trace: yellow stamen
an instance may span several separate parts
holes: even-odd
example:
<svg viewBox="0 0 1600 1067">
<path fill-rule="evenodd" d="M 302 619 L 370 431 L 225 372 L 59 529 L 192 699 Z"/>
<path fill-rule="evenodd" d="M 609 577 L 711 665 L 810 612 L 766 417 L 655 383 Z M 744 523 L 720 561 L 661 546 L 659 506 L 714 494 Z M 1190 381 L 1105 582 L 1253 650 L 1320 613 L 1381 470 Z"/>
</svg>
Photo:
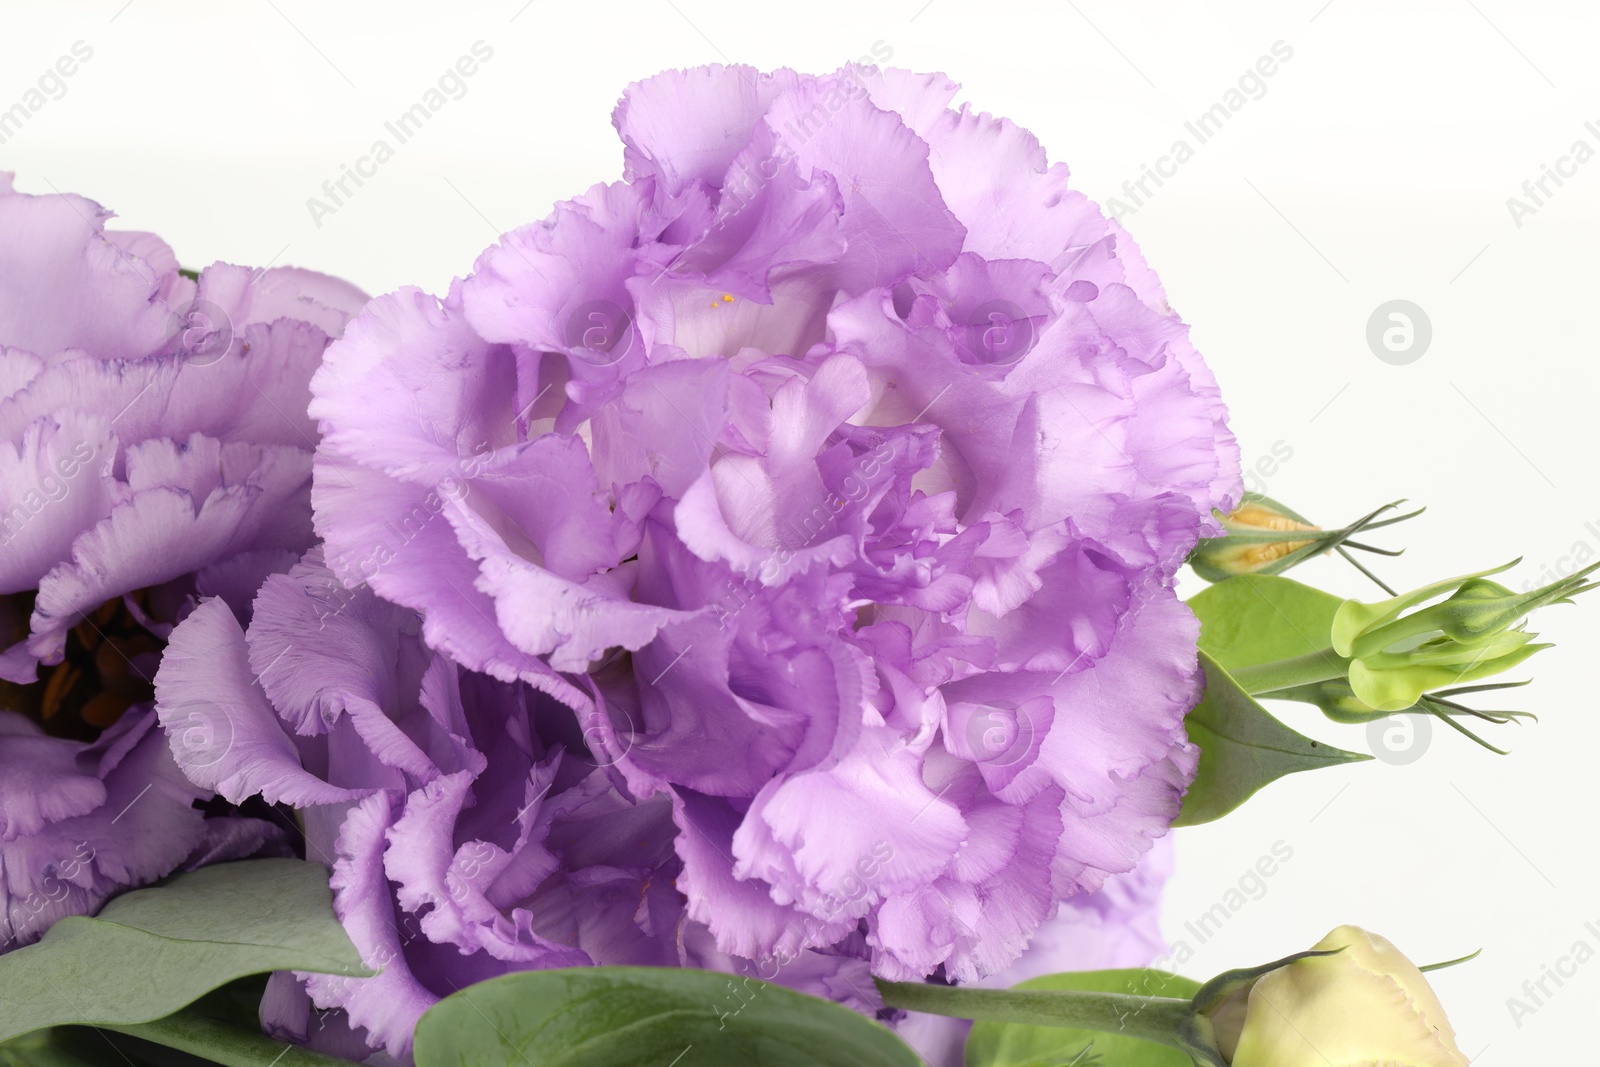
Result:
<svg viewBox="0 0 1600 1067">
<path fill-rule="evenodd" d="M 1318 526 L 1303 523 L 1254 502 L 1248 502 L 1235 510 L 1228 518 L 1235 524 L 1261 529 L 1281 531 L 1295 531 L 1320 530 Z"/>
<path fill-rule="evenodd" d="M 1276 542 L 1251 546 L 1236 557 L 1250 569 L 1266 565 L 1312 543 L 1310 540 Z"/>
</svg>

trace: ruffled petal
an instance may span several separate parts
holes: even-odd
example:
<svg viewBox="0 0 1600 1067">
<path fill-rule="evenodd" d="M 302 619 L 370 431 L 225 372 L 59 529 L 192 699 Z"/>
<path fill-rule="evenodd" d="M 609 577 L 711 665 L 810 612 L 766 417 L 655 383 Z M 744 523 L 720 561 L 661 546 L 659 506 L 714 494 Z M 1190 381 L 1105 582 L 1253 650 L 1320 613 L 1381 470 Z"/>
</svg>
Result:
<svg viewBox="0 0 1600 1067">
<path fill-rule="evenodd" d="M 311 539 L 304 490 L 312 457 L 295 448 L 224 445 L 198 435 L 181 448 L 164 441 L 149 442 L 130 456 L 130 497 L 73 543 L 71 560 L 57 566 L 41 580 L 32 621 L 31 653 L 46 663 L 60 661 L 67 631 L 87 611 L 111 597 L 172 580 L 240 552 L 269 548 L 304 548 Z"/>
<path fill-rule="evenodd" d="M 162 296 L 172 294 L 174 278 L 193 291 L 193 285 L 177 278 L 177 270 L 159 270 L 143 258 L 121 248 L 102 232 L 111 213 L 92 201 L 70 194 L 35 196 L 8 192 L 0 197 L 0 337 L 8 345 L 26 349 L 48 359 L 68 349 L 89 350 L 101 358 L 137 358 L 160 349 L 174 333 L 175 315 Z M 169 251 L 159 259 L 171 260 Z"/>
<path fill-rule="evenodd" d="M 245 634 L 224 601 L 211 599 L 202 602 L 174 631 L 156 677 L 157 710 L 177 762 L 189 779 L 237 804 L 258 793 L 268 802 L 303 806 L 359 799 L 370 790 L 339 788 L 304 769 L 299 751 L 259 686 L 259 677 L 251 668 Z"/>
<path fill-rule="evenodd" d="M 334 892 L 334 909 L 368 968 L 381 971 L 377 976 L 366 978 L 319 974 L 300 974 L 313 1001 L 319 1008 L 342 1008 L 352 1024 L 364 1030 L 373 1046 L 381 1045 L 397 1058 L 409 1057 L 416 1021 L 441 998 L 426 988 L 409 967 L 396 911 L 383 866 L 386 835 L 396 817 L 388 794 L 380 792 L 362 801 L 348 812 L 340 831 L 331 882 Z"/>
<path fill-rule="evenodd" d="M 744 65 L 712 65 L 686 70 L 670 70 L 628 86 L 611 118 L 625 145 L 625 176 L 631 181 L 649 177 L 659 178 L 668 192 L 677 192 L 696 179 L 720 187 L 726 171 L 776 97 L 799 86 L 802 77 L 787 69 L 766 73 Z"/>
</svg>

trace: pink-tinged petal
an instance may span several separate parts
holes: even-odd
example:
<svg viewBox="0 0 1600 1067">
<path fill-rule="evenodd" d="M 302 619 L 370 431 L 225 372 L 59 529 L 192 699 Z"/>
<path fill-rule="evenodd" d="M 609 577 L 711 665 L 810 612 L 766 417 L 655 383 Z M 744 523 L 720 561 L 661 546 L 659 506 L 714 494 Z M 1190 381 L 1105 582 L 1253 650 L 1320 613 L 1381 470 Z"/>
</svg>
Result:
<svg viewBox="0 0 1600 1067">
<path fill-rule="evenodd" d="M 1079 670 L 1106 653 L 1131 600 L 1132 591 L 1128 577 L 1090 543 L 1080 543 L 1062 551 L 1038 571 L 1041 589 L 1008 615 L 998 618 L 974 609 L 967 617 L 967 633 L 995 638 L 998 668 L 1010 670 L 1066 673 Z"/>
<path fill-rule="evenodd" d="M 729 371 L 724 360 L 700 359 L 675 361 L 644 368 L 629 377 L 618 398 L 594 411 L 590 425 L 594 468 L 600 486 L 627 486 L 649 477 L 667 497 L 680 498 L 695 479 L 705 471 L 722 430 L 729 400 Z"/>
<path fill-rule="evenodd" d="M 14 445 L 0 437 L 0 500 L 7 510 L 0 514 L 0 594 L 36 589 L 41 578 L 61 560 L 63 547 L 107 515 L 113 503 L 113 490 L 107 475 L 116 440 L 102 419 L 66 411 L 54 419 L 42 418 L 25 427 Z"/>
<path fill-rule="evenodd" d="M 725 288 L 759 303 L 771 303 L 773 279 L 794 274 L 802 267 L 833 264 L 846 254 L 848 243 L 842 220 L 846 202 L 832 176 L 821 170 L 804 180 L 792 169 L 779 169 L 769 177 L 763 167 L 761 175 L 735 170 L 724 189 L 715 221 L 705 236 L 673 259 L 670 268 L 673 278 L 696 277 L 704 280 L 707 289 Z M 727 302 L 713 295 L 712 309 L 728 313 Z M 763 128 L 756 144 L 765 150 L 772 133 Z"/>
<path fill-rule="evenodd" d="M 629 768 L 664 781 L 668 779 L 702 791 L 747 796 L 791 760 L 809 725 L 804 716 L 731 691 L 730 678 L 739 650 L 732 649 L 733 636 L 712 619 L 703 616 L 665 628 L 652 642 L 634 654 L 634 669 L 644 680 L 657 679 L 670 684 L 644 686 L 638 696 L 638 731 L 629 736 L 626 746 Z M 832 694 L 816 694 L 832 704 Z"/>
<path fill-rule="evenodd" d="M 680 831 L 675 843 L 684 868 L 679 884 L 688 901 L 688 917 L 709 926 L 721 950 L 756 961 L 793 956 L 805 947 L 830 945 L 842 938 L 855 924 L 855 919 L 841 915 L 821 919 L 775 903 L 770 888 L 760 880 L 736 875 L 733 840 L 741 817 L 725 800 L 679 789 L 674 796 L 674 817 Z"/>
<path fill-rule="evenodd" d="M 423 639 L 471 670 L 479 670 L 505 681 L 521 679 L 577 707 L 588 707 L 588 698 L 543 662 L 513 645 L 497 625 L 494 600 L 477 588 L 478 568 L 441 514 L 445 502 L 435 491 L 393 480 L 325 449 L 318 454 L 313 496 L 319 533 L 325 540 L 328 566 L 346 587 L 365 580 L 378 595 L 423 614 Z"/>
<path fill-rule="evenodd" d="M 316 443 L 316 425 L 305 415 L 308 383 L 328 339 L 319 329 L 305 323 L 283 321 L 242 328 L 229 349 L 214 360 L 149 359 L 135 362 L 109 362 L 82 356 L 56 362 L 10 399 L 0 403 L 0 439 L 17 436 L 27 422 L 65 410 L 93 410 L 109 422 L 123 451 L 139 442 L 159 438 L 182 440 L 197 432 L 225 442 L 249 442 L 311 449 Z"/>
<path fill-rule="evenodd" d="M 58 565 L 41 580 L 33 616 L 29 650 L 43 662 L 59 662 L 67 631 L 81 615 L 110 597 L 170 581 L 241 552 L 269 548 L 303 547 L 311 539 L 303 494 L 311 457 L 298 449 L 220 444 L 197 436 L 180 449 L 167 442 L 148 442 L 129 457 L 130 497 L 73 543 L 71 559 Z"/>
<path fill-rule="evenodd" d="M 484 339 L 492 342 L 513 343 L 605 361 L 627 358 L 634 333 L 621 321 L 632 307 L 624 283 L 646 264 L 634 246 L 639 219 L 648 203 L 649 187 L 617 184 L 592 188 L 584 197 L 561 204 L 547 221 L 510 232 L 482 255 L 460 290 L 467 320 Z M 600 312 L 607 337 L 590 345 L 593 310 Z"/>
<path fill-rule="evenodd" d="M 1020 511 L 1007 516 L 991 515 L 984 518 L 990 533 L 977 551 L 969 572 L 974 575 L 973 600 L 974 607 L 998 620 L 1023 604 L 1045 585 L 1040 571 L 1066 547 L 1071 539 L 1064 522 L 1029 533 L 1022 528 Z"/>
<path fill-rule="evenodd" d="M 417 638 L 416 616 L 404 609 L 379 599 L 364 589 L 344 590 L 315 552 L 287 573 L 269 578 L 255 598 L 255 620 L 248 633 L 249 660 L 267 699 L 298 735 L 322 733 L 350 699 L 403 713 L 417 707 L 416 689 L 428 659 Z"/>
<path fill-rule="evenodd" d="M 919 753 L 894 743 L 880 731 L 865 735 L 851 753 L 830 768 L 773 780 L 756 795 L 734 838 L 735 877 L 763 879 L 771 885 L 775 902 L 794 903 L 814 915 L 860 915 L 873 902 L 924 883 L 949 865 L 969 830 L 958 809 L 923 783 Z M 873 812 L 871 820 L 859 819 L 860 812 Z"/>
<path fill-rule="evenodd" d="M 638 313 L 637 328 L 645 346 L 656 360 L 677 349 L 690 359 L 738 358 L 749 349 L 755 357 L 765 354 L 801 357 L 824 340 L 828 302 L 834 290 L 825 271 L 798 270 L 775 273 L 764 292 L 756 292 L 732 280 L 716 285 L 697 277 L 637 277 L 628 284 Z"/>
<path fill-rule="evenodd" d="M 920 74 L 897 68 L 857 69 L 857 75 L 867 88 L 872 101 L 878 108 L 898 114 L 903 122 L 924 140 L 960 89 L 960 85 L 941 73 Z"/>
<path fill-rule="evenodd" d="M 111 213 L 90 200 L 70 194 L 36 196 L 13 194 L 0 196 L 0 338 L 8 345 L 24 348 L 47 359 L 67 349 L 90 350 L 101 358 L 138 358 L 162 349 L 174 332 L 176 316 L 162 299 L 175 272 L 165 273 L 106 238 L 102 230 Z"/>
<path fill-rule="evenodd" d="M 685 70 L 670 70 L 629 85 L 611 118 L 625 145 L 625 175 L 630 181 L 653 176 L 661 180 L 666 191 L 675 193 L 696 179 L 717 187 L 775 98 L 799 85 L 802 77 L 787 69 L 766 74 L 748 66 L 711 65 Z"/>
<path fill-rule="evenodd" d="M 261 691 L 248 659 L 246 636 L 226 604 L 217 598 L 204 601 L 174 630 L 156 677 L 157 711 L 176 760 L 189 779 L 237 804 L 258 793 L 268 802 L 304 806 L 360 799 L 369 790 L 338 787 L 303 768 L 301 755 L 276 712 Z"/>
<path fill-rule="evenodd" d="M 414 1028 L 421 1015 L 440 999 L 414 975 L 407 960 L 396 911 L 383 866 L 386 836 L 397 818 L 390 797 L 381 791 L 358 804 L 347 814 L 339 834 L 332 878 L 335 910 L 368 968 L 382 970 L 376 977 L 362 978 L 334 975 L 301 975 L 313 1002 L 322 1008 L 341 1007 L 354 1025 L 365 1030 L 374 1044 L 381 1044 L 393 1057 L 409 1057 Z"/>
<path fill-rule="evenodd" d="M 97 775 L 79 773 L 76 761 L 81 745 L 46 736 L 41 728 L 17 712 L 0 711 L 0 798 L 0 841 L 7 842 L 42 831 L 50 823 L 91 812 L 106 802 L 106 788 Z"/>
<path fill-rule="evenodd" d="M 825 171 L 835 179 L 845 200 L 844 233 L 850 247 L 839 268 L 839 287 L 852 294 L 874 287 L 891 285 L 912 273 L 946 269 L 962 249 L 965 229 L 947 207 L 929 164 L 929 146 L 891 113 L 874 107 L 859 83 L 837 78 L 799 88 L 774 100 L 765 124 L 791 153 L 802 177 L 809 179 L 814 171 Z"/>
<path fill-rule="evenodd" d="M 499 628 L 513 645 L 531 656 L 548 656 L 551 667 L 559 671 L 582 671 L 613 647 L 635 650 L 649 643 L 661 628 L 682 617 L 682 613 L 630 601 L 626 596 L 626 572 L 623 568 L 576 583 L 558 576 L 515 553 L 483 517 L 451 501 L 444 510 L 462 546 L 480 563 L 476 588 L 493 598 Z"/>
<path fill-rule="evenodd" d="M 195 574 L 194 594 L 200 598 L 216 596 L 223 599 L 238 618 L 247 623 L 250 617 L 252 604 L 260 587 L 270 576 L 287 572 L 300 558 L 300 553 L 287 549 L 272 548 L 245 552 L 203 568 Z"/>
<path fill-rule="evenodd" d="M 341 340 L 329 347 L 326 360 L 312 382 L 311 417 L 322 421 L 330 448 L 400 478 L 436 482 L 470 473 L 480 454 L 497 445 L 514 420 L 515 367 L 509 350 L 482 341 L 457 308 L 448 307 L 413 288 L 377 298 L 348 326 Z"/>
<path fill-rule="evenodd" d="M 0 401 L 6 400 L 24 388 L 40 374 L 46 365 L 45 361 L 32 353 L 19 348 L 8 347 L 0 343 Z"/>
<path fill-rule="evenodd" d="M 182 869 L 189 872 L 214 864 L 253 858 L 297 858 L 285 828 L 262 819 L 223 815 L 204 819 L 204 837 L 185 860 Z"/>
<path fill-rule="evenodd" d="M 55 745 L 68 747 L 77 754 L 77 773 L 103 782 L 103 803 L 84 813 L 51 820 L 37 832 L 0 842 L 0 951 L 31 942 L 62 916 L 92 914 L 114 893 L 147 884 L 176 870 L 205 838 L 204 818 L 192 804 L 205 793 L 183 779 L 148 708 L 131 709 L 93 745 L 50 739 Z M 2 749 L 25 734 L 0 735 Z"/>
<path fill-rule="evenodd" d="M 236 330 L 255 323 L 269 324 L 284 319 L 311 324 L 329 337 L 338 337 L 347 322 L 361 310 L 369 298 L 362 291 L 342 279 L 300 268 L 283 267 L 255 270 L 218 262 L 205 269 L 199 277 L 197 299 L 211 302 L 220 308 Z"/>
</svg>

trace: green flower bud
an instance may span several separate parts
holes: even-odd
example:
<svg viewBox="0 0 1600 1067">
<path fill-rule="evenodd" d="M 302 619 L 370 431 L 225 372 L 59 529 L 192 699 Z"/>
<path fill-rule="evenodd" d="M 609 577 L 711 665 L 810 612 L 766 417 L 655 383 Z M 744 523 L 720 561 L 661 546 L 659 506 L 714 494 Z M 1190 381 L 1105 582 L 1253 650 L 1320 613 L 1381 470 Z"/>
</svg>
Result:
<svg viewBox="0 0 1600 1067">
<path fill-rule="evenodd" d="M 1466 706 L 1453 698 L 1469 694 L 1524 686 L 1527 681 L 1463 686 L 1449 689 L 1431 690 L 1420 695 L 1412 705 L 1402 709 L 1379 709 L 1362 700 L 1347 679 L 1336 679 L 1279 690 L 1270 695 L 1277 698 L 1316 705 L 1330 720 L 1343 724 L 1364 724 L 1405 713 L 1433 716 L 1488 750 L 1504 756 L 1506 750 L 1489 743 L 1459 721 L 1470 718 L 1501 725 L 1525 718 L 1536 719 L 1531 713 L 1511 710 L 1482 710 Z"/>
<path fill-rule="evenodd" d="M 1242 504 L 1227 516 L 1217 514 L 1226 534 L 1220 537 L 1201 539 L 1188 561 L 1198 574 L 1209 581 L 1219 581 L 1238 574 L 1275 574 L 1287 569 L 1305 557 L 1326 550 L 1321 541 L 1301 534 L 1322 534 L 1322 530 L 1279 503 L 1259 494 L 1247 493 Z"/>
<path fill-rule="evenodd" d="M 1400 554 L 1349 540 L 1359 531 L 1387 526 L 1417 515 L 1420 511 L 1376 521 L 1378 516 L 1399 503 L 1384 505 L 1351 525 L 1327 531 L 1272 498 L 1247 492 L 1239 506 L 1230 515 L 1216 514 L 1226 533 L 1219 537 L 1200 539 L 1188 561 L 1198 575 L 1211 583 L 1242 574 L 1278 574 L 1314 556 L 1334 550 L 1369 575 L 1374 577 L 1348 554 L 1346 547 L 1386 555 Z"/>
<path fill-rule="evenodd" d="M 1409 710 L 1431 689 L 1489 677 L 1516 666 L 1549 644 L 1534 643 L 1535 634 L 1522 629 L 1528 613 L 1548 604 L 1564 602 L 1594 586 L 1585 579 L 1600 563 L 1533 591 L 1520 594 L 1486 578 L 1513 564 L 1432 584 L 1372 605 L 1349 599 L 1335 613 L 1331 636 L 1333 650 L 1351 660 L 1347 679 L 1355 699 L 1377 711 L 1390 712 Z M 1418 607 L 1443 596 L 1439 603 Z"/>
</svg>

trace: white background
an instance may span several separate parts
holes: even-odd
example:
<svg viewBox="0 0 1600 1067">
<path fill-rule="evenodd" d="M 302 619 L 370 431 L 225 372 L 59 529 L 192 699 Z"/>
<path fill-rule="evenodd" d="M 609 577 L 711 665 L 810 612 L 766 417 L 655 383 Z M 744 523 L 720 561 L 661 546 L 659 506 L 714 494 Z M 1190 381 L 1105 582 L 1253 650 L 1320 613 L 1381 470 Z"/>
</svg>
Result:
<svg viewBox="0 0 1600 1067">
<path fill-rule="evenodd" d="M 621 152 L 608 117 L 622 87 L 662 68 L 726 60 L 827 71 L 884 43 L 898 66 L 946 72 L 966 86 L 962 99 L 1030 127 L 1091 197 L 1113 197 L 1280 39 L 1294 57 L 1125 224 L 1134 232 L 1221 381 L 1248 464 L 1284 447 L 1293 453 L 1267 480 L 1270 493 L 1332 524 L 1401 496 L 1428 504 L 1427 515 L 1382 540 L 1411 552 L 1381 569 L 1401 587 L 1528 556 L 1508 584 L 1519 587 L 1583 542 L 1600 551 L 1600 502 L 1593 493 L 1594 291 L 1600 160 L 1589 163 L 1517 227 L 1505 201 L 1582 138 L 1600 149 L 1584 121 L 1600 118 L 1594 59 L 1600 16 L 1579 6 L 1491 1 L 1183 4 L 893 2 L 528 4 L 327 4 L 319 0 L 244 0 L 228 4 L 103 0 L 69 5 L 0 4 L 0 110 L 7 108 L 80 39 L 94 56 L 0 151 L 23 191 L 77 190 L 119 211 L 124 226 L 162 233 L 186 262 L 291 263 L 345 275 L 375 294 L 405 282 L 439 290 L 501 231 L 545 216 L 555 201 L 620 174 Z M 1600 961 L 1589 962 L 1518 1026 L 1506 1002 L 1583 940 L 1600 952 L 1591 816 L 1598 722 L 1590 687 L 1600 639 L 1600 601 L 1545 611 L 1536 627 L 1561 645 L 1536 659 L 1537 682 L 1515 696 L 1543 722 L 1494 732 L 1515 754 L 1496 758 L 1440 726 L 1416 763 L 1375 762 L 1281 781 L 1222 824 L 1180 832 L 1165 929 L 1176 940 L 1281 839 L 1295 855 L 1185 968 L 1197 977 L 1304 948 L 1342 921 L 1384 932 L 1421 963 L 1484 949 L 1479 961 L 1434 977 L 1468 1054 L 1480 1065 L 1589 1061 Z M 467 87 L 335 214 L 315 225 L 305 205 L 480 38 L 495 51 Z M 1418 362 L 1398 367 L 1377 360 L 1363 336 L 1372 309 L 1394 297 L 1415 301 L 1432 318 L 1433 343 Z M 1351 568 L 1321 561 L 1297 575 L 1350 596 L 1374 591 Z M 1289 722 L 1345 748 L 1368 750 L 1367 733 L 1288 710 Z"/>
</svg>

